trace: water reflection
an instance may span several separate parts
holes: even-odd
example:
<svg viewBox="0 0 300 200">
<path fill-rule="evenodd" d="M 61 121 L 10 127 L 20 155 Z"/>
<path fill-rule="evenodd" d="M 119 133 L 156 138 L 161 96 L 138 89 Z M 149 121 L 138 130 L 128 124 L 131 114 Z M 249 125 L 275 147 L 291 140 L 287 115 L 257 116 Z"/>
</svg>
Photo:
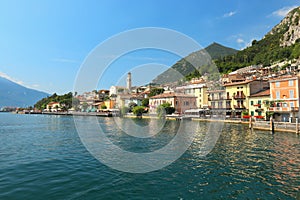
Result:
<svg viewBox="0 0 300 200">
<path fill-rule="evenodd" d="M 112 198 L 125 199 L 135 197 L 139 199 L 234 199 L 295 199 L 297 194 L 300 190 L 300 142 L 297 136 L 293 134 L 278 132 L 274 135 L 261 131 L 250 132 L 247 126 L 236 124 L 225 124 L 214 149 L 206 156 L 202 156 L 201 149 L 211 126 L 207 123 L 190 121 L 185 123 L 180 130 L 195 133 L 195 138 L 191 146 L 180 158 L 170 165 L 160 170 L 144 174 L 130 174 L 117 171 L 103 165 L 91 156 L 81 143 L 75 129 L 73 119 L 68 117 L 17 115 L 2 115 L 0 122 L 0 159 L 1 163 L 0 174 L 0 199 L 108 199 Z M 111 118 L 96 118 L 103 128 L 107 137 L 118 146 L 131 152 L 150 152 L 164 146 L 172 140 L 180 127 L 176 121 L 167 121 L 161 131 L 153 137 L 145 138 L 135 138 L 125 133 L 117 127 Z M 96 131 L 94 121 L 90 122 L 90 118 L 82 117 L 80 119 L 85 128 L 92 131 Z M 150 123 L 144 120 L 141 125 Z M 112 159 L 119 159 L 115 155 Z M 175 145 L 173 150 L 177 150 Z"/>
</svg>

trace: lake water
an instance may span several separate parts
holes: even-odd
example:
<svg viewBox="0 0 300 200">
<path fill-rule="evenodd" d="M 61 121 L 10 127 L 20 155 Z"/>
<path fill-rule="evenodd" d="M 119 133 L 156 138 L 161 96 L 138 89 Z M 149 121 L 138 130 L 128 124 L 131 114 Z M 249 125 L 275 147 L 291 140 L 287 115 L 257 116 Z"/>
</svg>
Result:
<svg viewBox="0 0 300 200">
<path fill-rule="evenodd" d="M 199 139 L 197 135 L 189 148 L 180 158 L 170 165 L 159 170 L 147 173 L 128 173 L 115 170 L 101 163 L 90 154 L 82 144 L 75 127 L 73 118 L 68 116 L 30 115 L 20 115 L 5 113 L 0 113 L 0 199 L 154 199 L 294 199 L 299 196 L 300 184 L 300 139 L 295 134 L 287 133 L 277 133 L 273 136 L 268 132 L 258 131 L 250 132 L 247 126 L 235 124 L 224 124 L 223 130 L 214 149 L 205 157 L 200 155 Z M 107 134 L 113 143 L 129 151 L 137 152 L 152 151 L 163 146 L 174 137 L 178 121 L 169 121 L 165 124 L 164 131 L 153 138 L 145 138 L 138 140 L 132 140 L 130 136 L 121 131 L 117 131 L 112 118 L 97 118 Z M 198 122 L 202 128 L 208 124 L 202 122 L 187 121 L 187 128 Z M 140 125 L 147 124 L 148 120 L 136 120 L 133 122 Z M 89 120 L 88 116 L 82 120 Z"/>
</svg>

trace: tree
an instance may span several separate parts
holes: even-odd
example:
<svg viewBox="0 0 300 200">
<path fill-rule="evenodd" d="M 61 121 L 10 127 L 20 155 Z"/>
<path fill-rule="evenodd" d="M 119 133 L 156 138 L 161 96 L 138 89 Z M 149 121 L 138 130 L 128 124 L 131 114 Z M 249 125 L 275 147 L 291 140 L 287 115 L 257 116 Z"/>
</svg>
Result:
<svg viewBox="0 0 300 200">
<path fill-rule="evenodd" d="M 143 106 L 135 106 L 132 111 L 133 111 L 133 113 L 137 116 L 142 116 L 142 113 L 146 112 L 145 111 L 145 107 Z"/>
<path fill-rule="evenodd" d="M 83 112 L 84 111 L 86 111 L 88 107 L 88 105 L 85 101 L 82 105 Z"/>
<path fill-rule="evenodd" d="M 155 96 L 164 92 L 164 89 L 162 88 L 151 88 L 150 92 L 149 97 Z"/>
<path fill-rule="evenodd" d="M 101 109 L 107 109 L 107 107 L 104 103 L 102 106 L 101 104 Z"/>
<path fill-rule="evenodd" d="M 144 98 L 146 99 L 143 99 L 141 103 L 142 105 L 143 106 L 148 107 L 149 105 L 149 98 Z"/>
<path fill-rule="evenodd" d="M 72 98 L 72 107 L 76 110 L 78 110 L 78 108 L 80 104 L 80 100 L 76 98 Z"/>
<path fill-rule="evenodd" d="M 170 105 L 172 104 L 166 103 L 160 105 L 157 107 L 157 111 L 156 109 L 159 118 L 164 117 L 165 117 L 166 114 L 171 114 L 175 112 L 175 108 Z"/>
<path fill-rule="evenodd" d="M 127 114 L 129 112 L 129 108 L 125 106 L 124 105 L 121 109 L 121 114 L 122 116 Z"/>
<path fill-rule="evenodd" d="M 138 106 L 137 105 L 136 103 L 132 102 L 131 101 L 128 105 L 129 109 L 129 112 L 132 112 L 134 107 Z"/>
</svg>

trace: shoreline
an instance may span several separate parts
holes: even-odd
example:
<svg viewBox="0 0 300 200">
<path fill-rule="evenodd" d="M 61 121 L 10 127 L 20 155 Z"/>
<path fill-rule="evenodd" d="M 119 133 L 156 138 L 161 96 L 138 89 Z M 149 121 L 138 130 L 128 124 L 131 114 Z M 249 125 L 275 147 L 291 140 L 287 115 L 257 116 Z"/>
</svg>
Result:
<svg viewBox="0 0 300 200">
<path fill-rule="evenodd" d="M 232 120 L 234 119 L 220 119 L 208 118 L 188 117 L 176 116 L 168 115 L 170 116 L 166 116 L 166 120 L 177 120 L 175 121 L 184 120 L 188 120 L 204 122 L 221 122 L 225 123 L 244 124 L 248 124 L 251 122 L 247 121 L 244 121 L 240 119 Z M 73 113 L 67 112 L 34 112 L 32 113 L 15 113 L 18 114 L 31 114 L 52 115 L 73 116 L 86 116 L 107 117 L 113 117 L 112 115 L 108 113 L 86 112 L 71 112 Z M 295 123 L 283 122 L 274 122 L 274 132 L 284 132 L 293 133 L 298 135 L 299 133 L 300 132 L 296 133 L 296 125 Z M 271 131 L 270 125 L 270 121 L 253 121 L 252 124 L 252 128 L 256 130 Z M 145 115 L 141 116 L 143 117 L 138 117 L 134 115 L 126 115 L 122 117 L 129 118 L 154 119 L 158 119 L 158 117 L 157 116 Z M 300 130 L 300 127 L 297 129 Z"/>
</svg>

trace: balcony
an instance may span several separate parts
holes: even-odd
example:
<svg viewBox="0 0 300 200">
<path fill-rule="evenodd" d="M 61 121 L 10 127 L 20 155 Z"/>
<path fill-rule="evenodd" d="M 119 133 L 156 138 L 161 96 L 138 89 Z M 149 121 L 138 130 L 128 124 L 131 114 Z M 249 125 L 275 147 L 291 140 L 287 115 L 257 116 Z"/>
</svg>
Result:
<svg viewBox="0 0 300 200">
<path fill-rule="evenodd" d="M 242 93 L 240 94 L 238 94 L 234 95 L 234 99 L 245 99 L 247 97 Z"/>
<path fill-rule="evenodd" d="M 228 96 L 227 95 L 225 99 L 228 100 L 232 100 L 232 97 Z"/>
<path fill-rule="evenodd" d="M 255 112 L 263 112 L 265 110 L 262 108 L 259 108 L 255 109 Z"/>
<path fill-rule="evenodd" d="M 244 109 L 247 108 L 243 105 L 234 105 L 234 109 Z"/>
<path fill-rule="evenodd" d="M 299 108 L 297 107 L 271 107 L 270 106 L 269 111 L 273 111 L 288 112 L 298 112 L 299 110 Z"/>
<path fill-rule="evenodd" d="M 222 97 L 208 97 L 208 101 L 220 101 L 224 100 L 224 97 L 220 96 Z"/>
</svg>

